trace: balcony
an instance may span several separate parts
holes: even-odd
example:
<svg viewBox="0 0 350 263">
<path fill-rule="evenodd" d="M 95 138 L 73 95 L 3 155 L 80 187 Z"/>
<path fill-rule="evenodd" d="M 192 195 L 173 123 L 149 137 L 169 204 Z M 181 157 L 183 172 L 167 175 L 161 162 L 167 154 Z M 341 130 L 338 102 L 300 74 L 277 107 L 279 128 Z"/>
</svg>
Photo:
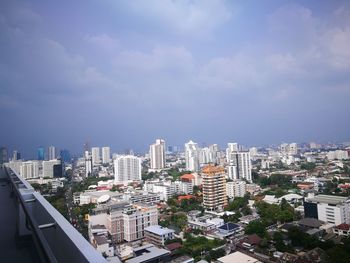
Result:
<svg viewBox="0 0 350 263">
<path fill-rule="evenodd" d="M 2 249 L 1 262 L 107 262 L 101 254 L 93 248 L 86 239 L 43 197 L 31 187 L 29 183 L 24 180 L 18 175 L 10 169 L 0 165 L 0 199 L 2 209 L 0 218 L 1 222 L 1 247 Z"/>
</svg>

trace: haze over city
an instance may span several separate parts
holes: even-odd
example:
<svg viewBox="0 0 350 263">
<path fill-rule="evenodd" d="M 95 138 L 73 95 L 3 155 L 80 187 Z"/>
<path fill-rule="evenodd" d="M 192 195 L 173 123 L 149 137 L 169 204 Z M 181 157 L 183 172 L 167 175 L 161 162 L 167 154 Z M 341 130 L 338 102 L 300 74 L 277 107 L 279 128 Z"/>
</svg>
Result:
<svg viewBox="0 0 350 263">
<path fill-rule="evenodd" d="M 237 141 L 250 146 L 286 142 L 306 142 L 349 141 L 350 91 L 350 10 L 348 1 L 116 1 L 1 1 L 0 6 L 0 106 L 2 125 L 0 132 L 1 144 L 21 151 L 24 156 L 34 156 L 39 145 L 53 145 L 81 153 L 83 143 L 88 140 L 93 145 L 109 145 L 116 151 L 131 148 L 137 151 L 147 152 L 150 143 L 157 138 L 165 138 L 169 145 L 182 145 L 190 139 L 200 142 L 224 144 Z"/>
</svg>

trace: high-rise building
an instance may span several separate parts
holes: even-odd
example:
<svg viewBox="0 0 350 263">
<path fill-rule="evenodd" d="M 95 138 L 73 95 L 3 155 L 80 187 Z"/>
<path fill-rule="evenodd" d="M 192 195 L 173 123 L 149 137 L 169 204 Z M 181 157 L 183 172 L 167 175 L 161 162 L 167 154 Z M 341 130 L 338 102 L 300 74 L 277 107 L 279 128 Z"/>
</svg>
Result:
<svg viewBox="0 0 350 263">
<path fill-rule="evenodd" d="M 39 148 L 38 146 L 38 152 L 37 150 L 38 158 L 37 156 L 38 160 L 39 160 L 41 161 L 45 159 L 45 152 L 44 147 L 40 146 Z"/>
<path fill-rule="evenodd" d="M 150 146 L 149 154 L 150 156 L 150 168 L 154 170 L 160 170 L 165 168 L 165 141 L 161 139 L 157 139 L 155 143 L 151 145 Z"/>
<path fill-rule="evenodd" d="M 43 173 L 42 176 L 46 178 L 61 177 L 62 177 L 62 165 L 61 160 L 57 159 L 53 160 L 45 161 L 42 162 L 42 168 Z"/>
<path fill-rule="evenodd" d="M 12 160 L 17 161 L 15 160 L 20 160 L 21 158 L 21 156 L 20 151 L 19 153 L 16 149 L 15 151 L 14 149 L 13 154 Z"/>
<path fill-rule="evenodd" d="M 198 144 L 190 140 L 189 142 L 185 144 L 185 152 L 186 166 L 186 170 L 195 172 L 199 171 L 199 151 Z"/>
<path fill-rule="evenodd" d="M 67 163 L 71 162 L 71 156 L 69 151 L 65 149 L 64 149 L 60 151 L 60 157 L 62 161 L 62 162 Z"/>
<path fill-rule="evenodd" d="M 91 150 L 92 158 L 92 162 L 93 166 L 100 164 L 100 148 L 98 147 L 92 147 Z"/>
<path fill-rule="evenodd" d="M 111 160 L 110 155 L 110 147 L 102 147 L 102 162 L 103 164 L 107 164 L 110 163 Z"/>
<path fill-rule="evenodd" d="M 250 152 L 248 151 L 237 151 L 238 147 L 236 143 L 235 144 L 229 143 L 227 148 L 226 151 L 226 155 L 227 161 L 229 165 L 228 169 L 230 178 L 235 180 L 240 179 L 245 179 L 250 182 L 252 182 L 251 167 L 251 161 Z M 236 167 L 236 172 L 232 170 Z"/>
<path fill-rule="evenodd" d="M 122 155 L 124 156 L 119 156 L 114 160 L 114 164 L 115 182 L 118 183 L 126 183 L 134 181 L 140 181 L 141 179 L 141 158 L 131 155 Z"/>
<path fill-rule="evenodd" d="M 25 161 L 27 162 L 22 162 L 20 169 L 20 174 L 24 179 L 37 178 L 39 177 L 39 162 L 37 161 Z"/>
<path fill-rule="evenodd" d="M 52 160 L 56 159 L 56 148 L 53 146 L 49 146 L 48 149 L 48 160 Z"/>
<path fill-rule="evenodd" d="M 9 161 L 8 158 L 8 151 L 6 147 L 0 147 L 0 164 L 1 164 L 5 163 Z"/>
<path fill-rule="evenodd" d="M 223 167 L 210 165 L 203 168 L 202 173 L 203 197 L 203 206 L 211 210 L 220 209 L 227 205 L 226 186 L 225 170 Z"/>
<path fill-rule="evenodd" d="M 84 154 L 85 160 L 85 176 L 87 177 L 91 175 L 93 166 L 92 163 L 92 158 L 89 152 L 87 151 L 86 150 Z"/>
</svg>

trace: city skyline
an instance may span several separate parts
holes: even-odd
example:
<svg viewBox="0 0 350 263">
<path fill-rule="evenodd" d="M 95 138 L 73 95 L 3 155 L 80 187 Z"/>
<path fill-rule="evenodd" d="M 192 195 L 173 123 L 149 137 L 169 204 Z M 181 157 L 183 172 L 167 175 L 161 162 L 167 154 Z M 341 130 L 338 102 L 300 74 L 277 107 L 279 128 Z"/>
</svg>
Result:
<svg viewBox="0 0 350 263">
<path fill-rule="evenodd" d="M 156 138 L 164 138 L 171 145 L 182 145 L 189 140 L 224 145 L 232 140 L 248 146 L 276 144 L 283 142 L 305 142 L 350 141 L 348 117 L 350 113 L 350 55 L 349 51 L 350 33 L 349 3 L 345 1 L 270 1 L 263 3 L 243 1 L 117 1 L 88 1 L 48 3 L 44 1 L 11 1 L 0 3 L 1 55 L 0 76 L 1 81 L 0 108 L 6 125 L 12 129 L 0 129 L 0 145 L 20 151 L 24 157 L 35 156 L 39 145 L 54 145 L 58 148 L 68 148 L 75 153 L 80 153 L 84 142 L 88 140 L 99 146 L 107 145 L 116 150 L 131 148 L 138 152 L 145 152 Z"/>
</svg>

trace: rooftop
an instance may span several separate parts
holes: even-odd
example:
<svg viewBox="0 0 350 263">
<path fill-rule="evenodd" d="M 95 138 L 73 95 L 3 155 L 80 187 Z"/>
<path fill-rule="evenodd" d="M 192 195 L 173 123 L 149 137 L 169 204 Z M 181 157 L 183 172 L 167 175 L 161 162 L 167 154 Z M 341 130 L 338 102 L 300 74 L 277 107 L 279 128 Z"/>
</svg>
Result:
<svg viewBox="0 0 350 263">
<path fill-rule="evenodd" d="M 153 233 L 157 235 L 165 235 L 170 233 L 174 233 L 175 231 L 172 229 L 171 229 L 157 225 L 152 225 L 154 226 L 150 226 L 144 229 L 146 231 Z"/>
<path fill-rule="evenodd" d="M 220 174 L 225 172 L 225 169 L 223 167 L 219 166 L 207 165 L 209 166 L 205 166 L 202 170 L 203 173 L 208 175 L 215 174 Z"/>
<path fill-rule="evenodd" d="M 234 262 L 245 263 L 260 263 L 262 262 L 258 260 L 241 252 L 238 251 L 223 257 L 217 259 L 218 262 L 223 263 L 230 263 Z"/>
<path fill-rule="evenodd" d="M 313 228 L 318 228 L 326 222 L 313 218 L 304 218 L 298 221 L 298 225 L 305 226 Z"/>
<path fill-rule="evenodd" d="M 143 246 L 133 250 L 136 255 L 136 257 L 126 260 L 126 263 L 137 263 L 146 262 L 159 257 L 170 255 L 170 251 L 163 249 L 158 248 L 153 245 L 148 244 L 148 245 Z"/>
<path fill-rule="evenodd" d="M 346 201 L 350 199 L 347 197 L 340 196 L 326 195 L 317 195 L 311 198 L 307 198 L 307 201 L 321 203 L 326 203 L 335 205 L 344 203 Z"/>
</svg>

